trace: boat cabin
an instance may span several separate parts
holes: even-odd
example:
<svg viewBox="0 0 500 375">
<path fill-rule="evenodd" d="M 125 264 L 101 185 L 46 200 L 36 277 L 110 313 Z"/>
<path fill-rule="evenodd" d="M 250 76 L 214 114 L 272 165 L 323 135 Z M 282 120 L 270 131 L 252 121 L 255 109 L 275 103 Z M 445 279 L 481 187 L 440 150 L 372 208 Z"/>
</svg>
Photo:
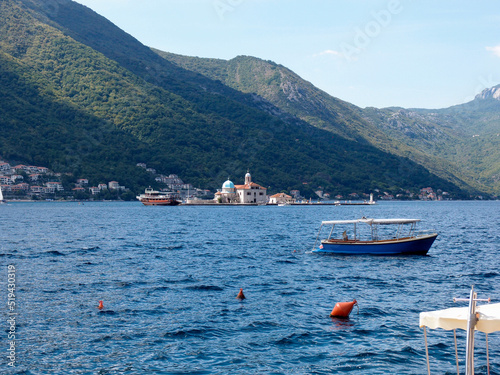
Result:
<svg viewBox="0 0 500 375">
<path fill-rule="evenodd" d="M 366 241 L 372 242 L 381 240 L 386 241 L 391 239 L 396 240 L 414 237 L 416 234 L 416 224 L 421 220 L 417 219 L 377 219 L 361 218 L 363 219 L 350 220 L 323 221 L 320 228 L 320 234 L 324 226 L 331 228 L 325 241 L 349 241 L 353 242 Z"/>
</svg>

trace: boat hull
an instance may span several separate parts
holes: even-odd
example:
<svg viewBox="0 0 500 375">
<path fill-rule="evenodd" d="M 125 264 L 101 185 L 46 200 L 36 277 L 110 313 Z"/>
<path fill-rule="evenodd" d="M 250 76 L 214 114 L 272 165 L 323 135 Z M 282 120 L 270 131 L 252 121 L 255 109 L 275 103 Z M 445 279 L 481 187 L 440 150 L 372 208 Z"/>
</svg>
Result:
<svg viewBox="0 0 500 375">
<path fill-rule="evenodd" d="M 351 255 L 359 254 L 384 255 L 413 254 L 426 255 L 437 236 L 437 232 L 432 234 L 396 240 L 376 241 L 322 241 L 320 247 L 312 251 L 316 253 L 325 253 Z"/>
<path fill-rule="evenodd" d="M 141 199 L 141 203 L 142 203 L 147 206 L 173 206 L 178 205 L 181 203 L 180 202 L 174 199 Z"/>
</svg>

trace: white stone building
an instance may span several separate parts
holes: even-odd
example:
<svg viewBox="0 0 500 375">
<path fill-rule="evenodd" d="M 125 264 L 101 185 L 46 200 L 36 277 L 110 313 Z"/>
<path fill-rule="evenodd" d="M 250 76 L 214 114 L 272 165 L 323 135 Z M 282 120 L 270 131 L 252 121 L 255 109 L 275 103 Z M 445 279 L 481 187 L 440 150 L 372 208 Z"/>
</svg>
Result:
<svg viewBox="0 0 500 375">
<path fill-rule="evenodd" d="M 284 193 L 277 193 L 279 194 L 272 195 L 269 200 L 269 203 L 272 204 L 288 204 L 295 203 L 295 199 L 291 196 Z"/>
<path fill-rule="evenodd" d="M 245 183 L 242 185 L 234 185 L 229 179 L 223 183 L 222 189 L 215 194 L 214 200 L 218 203 L 229 203 L 252 204 L 267 204 L 267 189 L 251 181 L 251 176 L 249 172 L 245 176 Z"/>
</svg>

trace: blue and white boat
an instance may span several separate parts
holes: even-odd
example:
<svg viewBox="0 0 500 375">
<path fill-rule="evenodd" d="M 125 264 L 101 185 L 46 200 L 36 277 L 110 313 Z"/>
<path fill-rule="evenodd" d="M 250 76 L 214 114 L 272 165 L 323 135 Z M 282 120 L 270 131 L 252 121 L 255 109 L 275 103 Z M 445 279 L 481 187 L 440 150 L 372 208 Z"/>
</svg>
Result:
<svg viewBox="0 0 500 375">
<path fill-rule="evenodd" d="M 374 219 L 365 217 L 355 220 L 345 220 L 323 221 L 320 227 L 312 252 L 317 253 L 326 253 L 351 255 L 360 254 L 386 255 L 407 254 L 415 254 L 426 255 L 438 234 L 433 232 L 416 232 L 416 224 L 421 221 L 418 219 Z M 328 237 L 319 241 L 319 247 L 316 246 L 321 235 L 323 227 L 331 227 Z"/>
</svg>

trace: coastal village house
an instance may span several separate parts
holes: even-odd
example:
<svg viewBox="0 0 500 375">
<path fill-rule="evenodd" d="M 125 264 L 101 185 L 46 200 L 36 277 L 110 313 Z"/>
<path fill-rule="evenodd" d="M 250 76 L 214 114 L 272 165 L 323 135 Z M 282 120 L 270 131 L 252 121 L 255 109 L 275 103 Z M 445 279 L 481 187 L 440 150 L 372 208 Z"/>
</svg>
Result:
<svg viewBox="0 0 500 375">
<path fill-rule="evenodd" d="M 56 191 L 60 191 L 64 190 L 63 186 L 62 186 L 61 182 L 56 182 L 50 181 L 52 182 L 48 182 L 45 184 L 52 192 Z"/>
<path fill-rule="evenodd" d="M 222 184 L 222 189 L 215 194 L 214 201 L 217 203 L 228 203 L 251 204 L 263 204 L 267 203 L 267 189 L 253 182 L 252 182 L 250 173 L 248 171 L 245 177 L 245 183 L 242 185 L 234 185 L 229 179 Z"/>
<path fill-rule="evenodd" d="M 295 203 L 295 199 L 291 196 L 284 193 L 280 193 L 270 196 L 269 201 L 270 204 L 288 204 Z"/>
</svg>

